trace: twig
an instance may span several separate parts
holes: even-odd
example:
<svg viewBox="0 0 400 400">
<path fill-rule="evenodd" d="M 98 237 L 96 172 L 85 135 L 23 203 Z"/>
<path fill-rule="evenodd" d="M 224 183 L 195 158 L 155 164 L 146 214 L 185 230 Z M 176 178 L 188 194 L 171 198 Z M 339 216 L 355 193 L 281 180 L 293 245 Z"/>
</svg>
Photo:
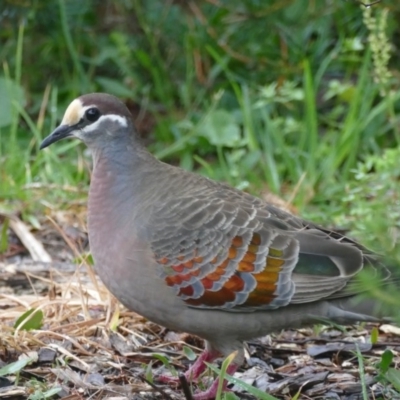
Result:
<svg viewBox="0 0 400 400">
<path fill-rule="evenodd" d="M 167 394 L 164 390 L 148 380 L 142 375 L 138 375 L 138 378 L 144 382 L 146 383 L 163 396 L 164 396 L 164 399 L 169 400 L 173 400 L 171 396 Z"/>
<path fill-rule="evenodd" d="M 179 380 L 181 384 L 183 392 L 185 396 L 186 400 L 193 400 L 193 397 L 187 380 L 185 375 L 183 374 L 179 374 Z"/>
<path fill-rule="evenodd" d="M 52 260 L 51 256 L 47 252 L 44 248 L 41 242 L 38 241 L 30 231 L 28 227 L 18 218 L 13 216 L 9 216 L 9 225 L 10 227 L 22 242 L 24 246 L 28 251 L 34 261 L 51 262 Z"/>
</svg>

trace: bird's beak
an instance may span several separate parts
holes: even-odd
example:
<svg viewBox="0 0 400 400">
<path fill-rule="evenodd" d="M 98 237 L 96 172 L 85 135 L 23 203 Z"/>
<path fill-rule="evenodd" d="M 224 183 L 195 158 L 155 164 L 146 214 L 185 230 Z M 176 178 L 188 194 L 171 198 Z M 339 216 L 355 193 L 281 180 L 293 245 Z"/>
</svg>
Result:
<svg viewBox="0 0 400 400">
<path fill-rule="evenodd" d="M 77 127 L 74 125 L 60 125 L 48 136 L 43 140 L 40 146 L 40 150 L 45 148 L 54 143 L 62 139 L 73 136 L 72 133 Z"/>
</svg>

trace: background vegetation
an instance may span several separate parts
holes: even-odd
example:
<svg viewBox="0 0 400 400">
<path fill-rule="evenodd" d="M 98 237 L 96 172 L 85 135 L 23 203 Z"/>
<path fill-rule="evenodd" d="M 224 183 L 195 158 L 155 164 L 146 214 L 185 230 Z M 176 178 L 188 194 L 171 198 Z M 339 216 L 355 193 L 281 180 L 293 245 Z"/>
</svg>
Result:
<svg viewBox="0 0 400 400">
<path fill-rule="evenodd" d="M 70 200 L 82 195 L 64 189 L 75 186 L 84 189 L 88 186 L 90 158 L 83 147 L 75 142 L 62 142 L 48 151 L 38 152 L 39 141 L 55 127 L 69 102 L 80 94 L 93 91 L 106 91 L 124 99 L 134 114 L 139 131 L 153 152 L 160 158 L 260 195 L 267 191 L 280 195 L 307 217 L 328 225 L 353 230 L 353 234 L 374 249 L 395 259 L 400 260 L 398 241 L 400 224 L 399 185 L 400 168 L 399 73 L 400 4 L 396 1 L 383 1 L 368 8 L 356 1 L 330 1 L 286 0 L 268 1 L 246 0 L 160 1 L 155 0 L 81 1 L 76 0 L 38 1 L 6 1 L 0 4 L 0 59 L 2 67 L 0 74 L 0 202 L 2 209 L 20 213 L 37 228 L 47 201 L 65 208 Z M 40 193 L 25 188 L 41 184 Z"/>
</svg>

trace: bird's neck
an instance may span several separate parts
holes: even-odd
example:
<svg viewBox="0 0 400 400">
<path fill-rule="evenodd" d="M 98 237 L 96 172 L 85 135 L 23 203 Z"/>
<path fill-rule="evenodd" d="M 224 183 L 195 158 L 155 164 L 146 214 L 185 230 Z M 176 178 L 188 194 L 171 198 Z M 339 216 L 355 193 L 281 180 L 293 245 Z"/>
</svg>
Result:
<svg viewBox="0 0 400 400">
<path fill-rule="evenodd" d="M 98 147 L 92 149 L 93 165 L 93 173 L 96 174 L 97 170 L 103 172 L 113 172 L 120 175 L 131 174 L 133 170 L 140 170 L 140 167 L 149 163 L 154 163 L 156 160 L 141 143 L 139 139 L 130 137 L 126 137 L 119 140 L 110 141 L 106 146 Z"/>
<path fill-rule="evenodd" d="M 99 201 L 106 201 L 109 199 L 115 203 L 122 201 L 127 201 L 127 197 L 132 199 L 138 191 L 141 184 L 144 169 L 149 165 L 157 164 L 158 162 L 145 148 L 134 140 L 121 140 L 106 147 L 94 149 L 92 153 L 93 159 L 93 170 L 91 178 L 90 192 L 89 201 L 95 198 Z"/>
<path fill-rule="evenodd" d="M 90 185 L 88 218 L 89 216 L 89 229 L 111 229 L 114 225 L 120 229 L 138 216 L 133 214 L 137 209 L 139 213 L 144 203 L 141 199 L 145 196 L 149 186 L 148 172 L 158 170 L 160 162 L 153 157 L 144 147 L 133 141 L 121 141 L 114 146 L 109 146 L 103 149 L 96 149 L 93 153 L 94 166 Z"/>
</svg>

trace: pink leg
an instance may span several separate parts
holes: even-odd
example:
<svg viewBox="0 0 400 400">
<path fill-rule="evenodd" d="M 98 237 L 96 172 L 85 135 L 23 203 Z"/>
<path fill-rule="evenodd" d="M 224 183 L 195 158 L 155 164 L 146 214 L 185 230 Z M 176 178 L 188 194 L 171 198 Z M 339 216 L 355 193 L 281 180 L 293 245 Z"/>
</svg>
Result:
<svg viewBox="0 0 400 400">
<path fill-rule="evenodd" d="M 193 395 L 194 400 L 211 400 L 215 399 L 216 396 L 219 383 L 219 379 L 216 379 L 212 384 L 206 391 L 200 392 L 197 393 Z M 235 373 L 238 367 L 236 364 L 231 364 L 227 369 L 227 374 L 232 375 Z M 228 388 L 227 390 L 227 385 L 228 381 L 224 380 L 223 385 L 223 392 L 229 390 Z"/>
<path fill-rule="evenodd" d="M 195 362 L 185 374 L 185 377 L 188 382 L 196 381 L 200 375 L 204 372 L 207 366 L 206 366 L 205 362 L 211 362 L 215 359 L 221 355 L 214 351 L 205 350 L 197 359 Z M 166 375 L 160 375 L 157 379 L 165 383 L 172 383 L 179 384 L 180 382 L 178 378 Z"/>
</svg>

